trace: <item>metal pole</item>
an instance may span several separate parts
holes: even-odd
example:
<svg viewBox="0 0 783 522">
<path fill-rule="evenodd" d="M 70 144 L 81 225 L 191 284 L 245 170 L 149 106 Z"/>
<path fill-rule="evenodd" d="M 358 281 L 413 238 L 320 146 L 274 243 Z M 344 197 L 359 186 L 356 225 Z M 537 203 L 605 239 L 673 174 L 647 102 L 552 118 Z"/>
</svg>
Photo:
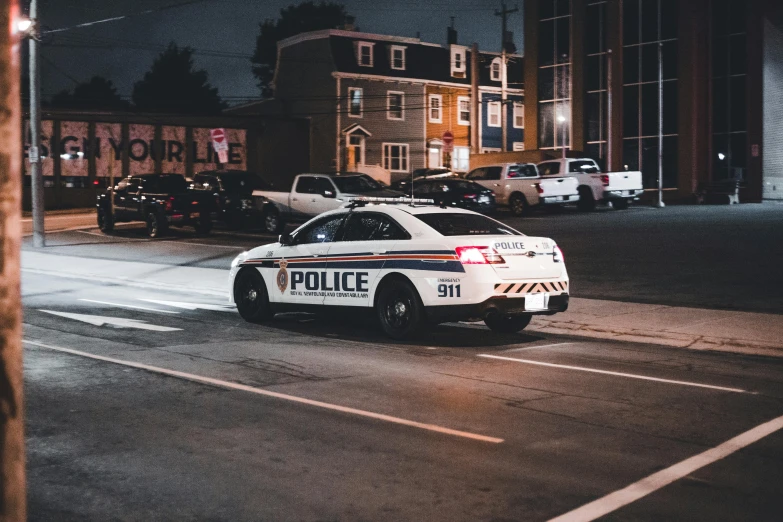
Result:
<svg viewBox="0 0 783 522">
<path fill-rule="evenodd" d="M 658 77 L 659 89 L 658 98 L 659 118 L 658 147 L 658 196 L 657 207 L 662 208 L 665 206 L 663 200 L 663 79 L 662 56 L 662 43 L 659 43 L 658 50 Z"/>
<path fill-rule="evenodd" d="M 507 55 L 504 45 L 501 52 L 501 107 L 500 111 L 501 125 L 501 151 L 506 153 L 507 149 L 507 71 Z"/>
<path fill-rule="evenodd" d="M 478 119 L 479 103 L 479 52 L 477 43 L 473 43 L 471 50 L 471 74 L 470 109 L 470 132 L 471 154 L 478 154 L 480 151 L 479 134 L 479 127 L 480 123 Z M 459 112 L 459 104 L 457 108 Z"/>
<path fill-rule="evenodd" d="M 37 248 L 45 247 L 44 198 L 44 192 L 40 148 L 41 123 L 40 106 L 40 81 L 39 56 L 39 30 L 37 0 L 31 0 L 29 15 L 32 23 L 29 44 L 30 110 L 30 121 L 31 143 L 29 154 L 31 174 L 31 194 L 33 237 L 33 246 Z M 55 150 L 51 147 L 50 154 L 54 154 Z"/>
<path fill-rule="evenodd" d="M 612 102 L 612 51 L 610 48 L 607 52 L 607 127 L 607 159 L 605 165 L 605 170 L 608 172 L 612 172 L 612 114 L 613 109 Z"/>
<path fill-rule="evenodd" d="M 0 7 L 0 79 L 0 178 L 0 259 L 0 315 L 2 322 L 0 329 L 0 521 L 26 521 L 26 500 L 23 389 L 20 280 L 21 204 L 22 145 L 19 69 L 21 35 L 15 31 L 19 13 L 17 0 L 11 0 Z"/>
</svg>

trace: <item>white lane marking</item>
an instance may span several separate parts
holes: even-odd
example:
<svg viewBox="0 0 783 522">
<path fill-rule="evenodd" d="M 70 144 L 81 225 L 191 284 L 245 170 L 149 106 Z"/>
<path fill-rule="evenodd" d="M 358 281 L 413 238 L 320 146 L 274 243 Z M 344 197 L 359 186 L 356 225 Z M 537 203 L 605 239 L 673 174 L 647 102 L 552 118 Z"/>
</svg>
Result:
<svg viewBox="0 0 783 522">
<path fill-rule="evenodd" d="M 24 343 L 53 350 L 139 369 L 192 381 L 256 394 L 346 413 L 449 435 L 456 436 L 489 443 L 503 443 L 504 439 L 477 434 L 410 420 L 363 410 L 304 398 L 253 387 L 237 383 L 148 365 L 144 364 L 107 357 L 62 347 L 50 345 L 24 339 Z"/>
<path fill-rule="evenodd" d="M 550 520 L 549 522 L 588 522 L 603 516 L 644 497 L 708 465 L 718 461 L 738 451 L 783 428 L 783 415 L 749 430 L 713 448 L 659 471 L 628 486 Z"/>
<path fill-rule="evenodd" d="M 190 310 L 194 310 L 201 309 L 213 311 L 234 312 L 236 308 L 232 306 L 228 305 L 205 304 L 162 300 L 153 299 L 139 298 L 141 301 Z"/>
<path fill-rule="evenodd" d="M 50 314 L 91 324 L 97 326 L 109 325 L 118 328 L 133 328 L 145 330 L 164 332 L 181 331 L 181 328 L 176 328 L 149 324 L 145 321 L 130 319 L 98 316 L 94 315 L 70 313 L 39 309 L 39 311 Z"/>
<path fill-rule="evenodd" d="M 485 354 L 479 354 L 478 357 L 489 358 L 527 364 L 572 370 L 638 379 L 643 380 L 704 388 L 725 391 L 741 393 L 748 393 L 746 390 L 735 388 L 717 386 L 692 382 L 666 379 L 626 373 L 574 366 L 550 363 Z"/>
<path fill-rule="evenodd" d="M 244 247 L 232 245 L 205 244 L 204 243 L 190 242 L 186 240 L 179 241 L 175 240 L 161 240 L 157 242 L 164 243 L 172 243 L 189 245 L 209 247 L 216 248 L 230 249 L 243 250 L 247 249 Z"/>
<path fill-rule="evenodd" d="M 523 347 L 504 350 L 498 353 L 505 353 L 523 351 L 542 348 L 548 348 L 565 345 L 571 345 L 576 343 L 568 342 L 564 342 L 562 343 L 558 343 L 543 345 L 529 346 Z"/>
<path fill-rule="evenodd" d="M 179 314 L 180 312 L 159 309 L 125 304 L 109 302 L 97 300 L 87 299 L 78 299 L 81 301 L 107 305 L 127 308 L 134 309 L 164 313 L 173 314 Z"/>
<path fill-rule="evenodd" d="M 102 233 L 97 233 L 84 230 L 73 230 L 76 232 L 89 235 L 100 237 L 108 239 L 121 239 L 121 242 L 149 242 L 153 241 L 152 239 L 132 238 L 119 238 Z"/>
</svg>

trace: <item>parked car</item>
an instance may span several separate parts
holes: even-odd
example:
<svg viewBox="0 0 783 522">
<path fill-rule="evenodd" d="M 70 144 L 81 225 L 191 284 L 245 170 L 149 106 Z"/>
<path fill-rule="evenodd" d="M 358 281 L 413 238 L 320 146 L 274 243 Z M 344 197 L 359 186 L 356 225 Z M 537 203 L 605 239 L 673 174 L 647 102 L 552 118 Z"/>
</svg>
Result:
<svg viewBox="0 0 783 522">
<path fill-rule="evenodd" d="M 642 176 L 640 171 L 630 171 L 602 173 L 597 163 L 592 158 L 562 158 L 538 163 L 539 171 L 543 177 L 560 177 L 565 175 L 575 177 L 578 181 L 579 201 L 578 206 L 580 210 L 590 211 L 594 209 L 597 203 L 611 203 L 615 209 L 627 209 L 631 201 L 638 199 L 643 192 Z"/>
<path fill-rule="evenodd" d="M 443 178 L 439 179 L 426 179 L 413 181 L 413 196 L 427 199 L 431 199 L 438 205 L 442 207 L 458 207 L 482 213 L 489 213 L 494 212 L 496 205 L 494 192 L 472 181 L 458 178 Z"/>
<path fill-rule="evenodd" d="M 469 172 L 465 179 L 471 180 L 493 191 L 496 197 L 496 201 L 499 206 L 508 206 L 512 213 L 517 216 L 525 214 L 534 207 L 544 207 L 559 206 L 569 203 L 575 203 L 579 200 L 578 183 L 575 177 L 542 178 L 535 164 L 529 163 L 502 163 L 476 168 Z"/>
<path fill-rule="evenodd" d="M 286 223 L 294 223 L 303 222 L 321 213 L 338 208 L 346 202 L 346 198 L 358 196 L 391 197 L 402 197 L 403 193 L 387 189 L 368 175 L 356 173 L 319 174 L 313 173 L 296 175 L 291 192 L 285 192 L 266 190 L 254 190 L 252 195 L 268 199 L 262 210 L 263 227 L 268 233 L 277 234 L 282 231 Z"/>
<path fill-rule="evenodd" d="M 223 171 L 206 171 L 197 173 L 193 178 L 191 189 L 208 193 L 213 197 L 214 203 L 213 219 L 224 223 L 231 228 L 238 228 L 260 224 L 263 205 L 267 202 L 266 198 L 253 196 L 253 192 L 257 190 L 261 191 L 272 190 L 271 185 L 261 178 L 257 173 L 244 171 L 221 170 Z"/>
<path fill-rule="evenodd" d="M 144 174 L 131 176 L 121 179 L 118 184 L 97 196 L 97 218 L 99 227 L 104 233 L 112 232 L 115 222 L 145 221 L 149 237 L 157 237 L 165 233 L 169 226 L 191 226 L 199 233 L 208 233 L 212 227 L 211 213 L 213 205 L 210 193 L 189 190 L 185 177 L 178 174 Z"/>
<path fill-rule="evenodd" d="M 413 170 L 413 171 L 410 177 L 405 177 L 391 184 L 391 188 L 405 193 L 409 195 L 411 181 L 427 179 L 456 178 L 460 176 L 447 168 L 421 168 Z"/>
</svg>

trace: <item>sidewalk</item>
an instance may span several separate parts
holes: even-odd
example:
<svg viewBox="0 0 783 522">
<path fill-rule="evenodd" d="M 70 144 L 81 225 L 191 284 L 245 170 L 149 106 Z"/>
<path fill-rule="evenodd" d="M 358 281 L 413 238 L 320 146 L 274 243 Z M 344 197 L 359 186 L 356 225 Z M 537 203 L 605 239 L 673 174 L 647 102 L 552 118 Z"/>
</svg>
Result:
<svg viewBox="0 0 783 522">
<path fill-rule="evenodd" d="M 50 232 L 70 230 L 91 227 L 97 227 L 96 209 L 76 209 L 75 210 L 53 211 L 46 211 L 44 218 L 44 224 L 45 232 Z M 32 234 L 33 227 L 31 214 L 28 212 L 24 212 L 21 219 L 23 236 L 28 236 Z"/>
<path fill-rule="evenodd" d="M 737 353 L 783 357 L 783 315 L 677 307 L 577 298 L 572 298 L 567 312 L 551 316 L 536 316 L 526 331 L 599 339 L 655 344 L 699 350 L 713 350 Z M 75 278 L 101 282 L 214 296 L 227 298 L 227 284 L 228 270 L 188 267 L 148 263 L 114 261 L 48 254 L 40 252 L 22 251 L 22 269 L 25 274 L 42 274 Z"/>
</svg>

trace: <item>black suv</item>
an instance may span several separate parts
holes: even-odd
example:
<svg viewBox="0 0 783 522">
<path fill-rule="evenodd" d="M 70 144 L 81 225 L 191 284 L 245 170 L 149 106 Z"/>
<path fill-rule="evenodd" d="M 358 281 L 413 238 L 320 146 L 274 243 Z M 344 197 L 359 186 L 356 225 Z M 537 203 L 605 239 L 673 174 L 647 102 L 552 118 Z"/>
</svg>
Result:
<svg viewBox="0 0 783 522">
<path fill-rule="evenodd" d="M 208 171 L 200 172 L 193 177 L 192 190 L 207 193 L 212 196 L 214 204 L 213 211 L 215 220 L 225 223 L 229 228 L 240 228 L 261 223 L 261 214 L 266 198 L 253 196 L 253 190 L 272 190 L 271 186 L 256 173 L 244 171 L 223 170 L 221 171 Z"/>
</svg>

